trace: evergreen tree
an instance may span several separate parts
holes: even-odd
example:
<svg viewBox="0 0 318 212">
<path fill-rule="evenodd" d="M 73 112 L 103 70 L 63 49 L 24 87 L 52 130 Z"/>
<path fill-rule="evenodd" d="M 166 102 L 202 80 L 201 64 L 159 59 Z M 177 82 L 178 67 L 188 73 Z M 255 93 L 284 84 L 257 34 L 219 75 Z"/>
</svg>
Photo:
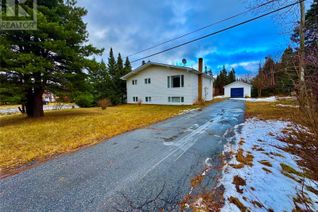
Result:
<svg viewBox="0 0 318 212">
<path fill-rule="evenodd" d="M 310 8 L 306 13 L 305 19 L 305 21 L 306 19 L 304 32 L 305 36 L 305 46 L 307 49 L 311 47 L 318 46 L 318 41 L 317 37 L 318 33 L 318 0 L 314 0 L 314 1 Z M 294 29 L 294 33 L 291 38 L 293 42 L 299 43 L 299 26 L 298 26 Z"/>
<path fill-rule="evenodd" d="M 124 66 L 122 74 L 121 72 L 121 77 L 127 74 L 132 71 L 131 63 L 130 62 L 128 57 L 127 56 L 125 62 Z M 121 79 L 121 84 L 120 89 L 121 87 L 121 93 L 123 98 L 122 99 L 122 103 L 124 103 L 125 102 L 127 97 L 126 98 L 127 90 L 126 81 L 122 80 Z"/>
<path fill-rule="evenodd" d="M 276 65 L 277 67 L 275 74 L 277 83 L 276 84 L 276 92 L 279 94 L 287 94 L 289 95 L 295 88 L 295 82 L 297 79 L 297 73 L 295 61 L 296 61 L 296 56 L 291 47 L 288 47 L 284 52 L 282 56 L 281 61 L 280 63 Z"/>
<path fill-rule="evenodd" d="M 95 48 L 87 43 L 88 34 L 86 30 L 86 25 L 81 18 L 86 15 L 87 11 L 83 8 L 76 6 L 76 0 L 71 0 L 67 1 L 59 0 L 50 1 L 44 0 L 38 0 L 37 19 L 37 30 L 31 31 L 0 31 L 0 88 L 1 96 L 11 95 L 3 89 L 4 87 L 15 91 L 15 95 L 20 103 L 26 105 L 26 112 L 29 117 L 39 117 L 44 115 L 42 96 L 44 91 L 57 92 L 66 92 L 72 95 L 81 91 L 85 90 L 87 85 L 85 68 L 88 71 L 95 63 L 87 58 L 94 54 L 100 54 L 102 51 Z M 32 8 L 32 1 L 27 1 L 26 5 L 30 4 L 28 9 Z"/>
<path fill-rule="evenodd" d="M 124 68 L 125 70 L 125 74 L 127 74 L 132 71 L 131 63 L 130 62 L 128 57 L 126 57 Z"/>
<path fill-rule="evenodd" d="M 116 73 L 115 73 L 113 81 L 114 81 L 114 88 L 116 96 L 112 100 L 114 104 L 124 103 L 124 97 L 125 93 L 123 93 L 123 86 L 126 86 L 126 82 L 125 81 L 120 79 L 124 74 L 124 67 L 122 58 L 120 53 L 119 53 L 117 58 L 116 69 Z"/>
<path fill-rule="evenodd" d="M 113 49 L 111 48 L 109 53 L 108 62 L 108 66 L 107 64 L 109 74 L 111 79 L 113 79 L 115 77 L 116 73 L 116 61 L 113 53 Z"/>
<path fill-rule="evenodd" d="M 226 69 L 224 65 L 223 68 L 217 76 L 215 81 L 214 84 L 215 91 L 215 95 L 224 95 L 224 87 L 227 83 L 228 84 L 227 70 Z"/>
<path fill-rule="evenodd" d="M 235 71 L 233 67 L 229 73 L 227 83 L 228 81 L 228 84 L 233 82 L 236 81 Z"/>
<path fill-rule="evenodd" d="M 90 72 L 90 83 L 92 84 L 93 88 L 93 92 L 95 102 L 97 102 L 102 99 L 104 98 L 108 98 L 109 94 L 111 90 L 110 83 L 111 82 L 107 67 L 107 66 L 104 61 L 105 60 L 102 60 L 98 67 Z"/>
</svg>

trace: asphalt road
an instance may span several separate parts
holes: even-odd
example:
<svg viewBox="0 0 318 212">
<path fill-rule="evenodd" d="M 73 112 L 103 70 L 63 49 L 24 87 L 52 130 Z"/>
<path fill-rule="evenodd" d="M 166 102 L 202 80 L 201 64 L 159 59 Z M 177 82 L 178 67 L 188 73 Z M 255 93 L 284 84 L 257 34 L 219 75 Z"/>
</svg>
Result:
<svg viewBox="0 0 318 212">
<path fill-rule="evenodd" d="M 227 100 L 207 107 L 201 111 L 194 111 L 145 128 L 126 133 L 99 144 L 49 161 L 41 165 L 0 181 L 0 211 L 132 211 L 149 210 L 153 211 L 160 208 L 173 209 L 184 195 L 190 192 L 190 181 L 193 176 L 200 174 L 206 165 L 214 166 L 218 164 L 218 157 L 222 151 L 225 140 L 223 136 L 226 130 L 243 121 L 245 106 L 243 101 Z M 202 184 L 195 192 L 213 187 L 215 183 L 213 179 L 218 171 L 210 171 Z"/>
</svg>

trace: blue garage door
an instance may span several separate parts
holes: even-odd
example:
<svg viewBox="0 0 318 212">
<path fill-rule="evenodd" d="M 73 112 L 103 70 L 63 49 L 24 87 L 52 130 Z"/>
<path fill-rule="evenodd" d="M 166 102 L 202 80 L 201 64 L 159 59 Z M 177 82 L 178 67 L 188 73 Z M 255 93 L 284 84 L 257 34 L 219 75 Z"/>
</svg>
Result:
<svg viewBox="0 0 318 212">
<path fill-rule="evenodd" d="M 231 88 L 231 98 L 243 98 L 244 96 L 244 88 Z"/>
</svg>

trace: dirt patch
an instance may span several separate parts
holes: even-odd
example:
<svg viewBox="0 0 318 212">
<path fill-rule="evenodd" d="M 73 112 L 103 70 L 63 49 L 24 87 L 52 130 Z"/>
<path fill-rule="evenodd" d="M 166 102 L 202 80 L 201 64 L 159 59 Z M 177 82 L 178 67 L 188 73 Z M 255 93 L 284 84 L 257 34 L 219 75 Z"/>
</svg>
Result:
<svg viewBox="0 0 318 212">
<path fill-rule="evenodd" d="M 241 146 L 245 143 L 244 139 L 241 138 L 240 143 L 239 141 L 239 145 L 241 145 Z"/>
<path fill-rule="evenodd" d="M 255 206 L 257 206 L 259 208 L 263 208 L 264 207 L 260 202 L 253 200 L 251 203 Z"/>
<path fill-rule="evenodd" d="M 193 188 L 201 184 L 204 178 L 204 176 L 200 174 L 201 175 L 198 175 L 191 179 L 191 185 Z"/>
<path fill-rule="evenodd" d="M 247 209 L 247 207 L 245 207 L 243 203 L 241 203 L 239 199 L 235 197 L 232 196 L 228 198 L 229 202 L 235 205 L 243 212 L 249 211 Z"/>
<path fill-rule="evenodd" d="M 286 158 L 284 156 L 278 153 L 272 152 L 270 152 L 271 155 L 283 158 Z"/>
<path fill-rule="evenodd" d="M 259 145 L 254 145 L 252 148 L 252 150 L 257 151 L 265 151 L 263 148 L 258 146 Z"/>
<path fill-rule="evenodd" d="M 247 153 L 245 157 L 244 154 L 244 153 L 243 149 L 240 148 L 237 153 L 236 156 L 237 161 L 245 165 L 252 166 L 253 166 L 253 160 L 254 156 L 250 153 Z"/>
<path fill-rule="evenodd" d="M 240 186 L 244 186 L 246 185 L 246 181 L 242 178 L 237 175 L 235 176 L 234 176 L 232 184 L 234 184 L 237 192 L 241 193 L 241 194 L 243 193 L 243 189 L 240 188 Z"/>
<path fill-rule="evenodd" d="M 223 185 L 222 185 L 218 187 L 209 192 L 204 193 L 196 195 L 192 195 L 188 194 L 184 198 L 180 203 L 180 211 L 188 211 L 188 209 L 192 209 L 190 210 L 196 212 L 211 211 L 220 211 L 220 208 L 222 208 L 224 204 L 224 199 L 223 194 L 224 196 L 224 190 L 225 190 Z"/>
<path fill-rule="evenodd" d="M 240 163 L 241 164 L 229 164 L 230 166 L 236 169 L 240 169 L 244 167 L 244 164 Z"/>
<path fill-rule="evenodd" d="M 272 173 L 272 171 L 264 167 L 262 168 L 267 174 Z"/>
<path fill-rule="evenodd" d="M 257 161 L 260 163 L 266 166 L 271 167 L 272 167 L 272 165 L 269 161 L 265 160 L 260 160 L 262 161 Z"/>
<path fill-rule="evenodd" d="M 282 171 L 283 174 L 288 173 L 286 174 L 291 174 L 296 175 L 300 177 L 305 177 L 307 176 L 303 173 L 299 172 L 290 166 L 286 164 L 282 163 L 279 165 L 281 165 Z"/>
</svg>

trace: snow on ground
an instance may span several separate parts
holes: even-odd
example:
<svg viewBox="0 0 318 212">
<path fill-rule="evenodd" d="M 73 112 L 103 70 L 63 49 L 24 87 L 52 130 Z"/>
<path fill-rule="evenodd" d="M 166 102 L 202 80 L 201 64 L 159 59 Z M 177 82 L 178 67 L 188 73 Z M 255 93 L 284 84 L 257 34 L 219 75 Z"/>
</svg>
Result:
<svg viewBox="0 0 318 212">
<path fill-rule="evenodd" d="M 80 108 L 76 105 L 65 104 L 60 106 L 54 105 L 43 105 L 43 110 L 57 110 L 66 109 L 70 109 L 74 107 L 75 108 Z M 16 113 L 20 113 L 19 109 L 17 107 L 15 108 L 10 108 L 4 109 L 0 109 L 0 114 L 3 115 L 7 115 Z"/>
<path fill-rule="evenodd" d="M 299 105 L 290 105 L 282 104 L 278 104 L 275 106 L 282 107 L 286 107 L 295 108 L 299 108 Z"/>
<path fill-rule="evenodd" d="M 221 96 L 214 96 L 215 99 L 224 98 L 226 97 L 223 95 L 219 95 Z"/>
<path fill-rule="evenodd" d="M 277 101 L 277 98 L 274 96 L 270 97 L 262 98 L 232 98 L 230 99 L 237 100 L 243 100 L 249 102 L 273 102 Z"/>
<path fill-rule="evenodd" d="M 318 196 L 308 190 L 307 187 L 296 181 L 303 178 L 298 174 L 302 172 L 296 162 L 299 158 L 276 147 L 283 147 L 287 145 L 276 138 L 283 135 L 282 130 L 292 123 L 281 121 L 263 121 L 255 119 L 247 119 L 245 123 L 238 125 L 234 128 L 234 136 L 229 130 L 227 133 L 229 141 L 225 147 L 224 154 L 227 158 L 223 171 L 223 176 L 220 183 L 224 185 L 225 189 L 224 197 L 225 199 L 225 204 L 221 211 L 240 211 L 236 205 L 243 204 L 239 207 L 254 211 L 264 211 L 270 209 L 277 211 L 292 211 L 295 207 L 294 199 L 299 191 L 303 188 L 307 198 L 311 199 L 312 203 L 310 206 L 313 211 L 318 211 Z M 304 183 L 318 190 L 318 183 L 307 179 Z M 290 172 L 283 174 L 282 167 L 292 167 L 298 175 Z M 237 181 L 237 186 L 233 183 L 234 177 Z M 304 207 L 302 204 L 297 206 Z"/>
<path fill-rule="evenodd" d="M 197 111 L 201 108 L 196 108 L 192 109 L 187 109 L 180 112 L 179 115 L 186 114 L 192 112 Z"/>
</svg>

